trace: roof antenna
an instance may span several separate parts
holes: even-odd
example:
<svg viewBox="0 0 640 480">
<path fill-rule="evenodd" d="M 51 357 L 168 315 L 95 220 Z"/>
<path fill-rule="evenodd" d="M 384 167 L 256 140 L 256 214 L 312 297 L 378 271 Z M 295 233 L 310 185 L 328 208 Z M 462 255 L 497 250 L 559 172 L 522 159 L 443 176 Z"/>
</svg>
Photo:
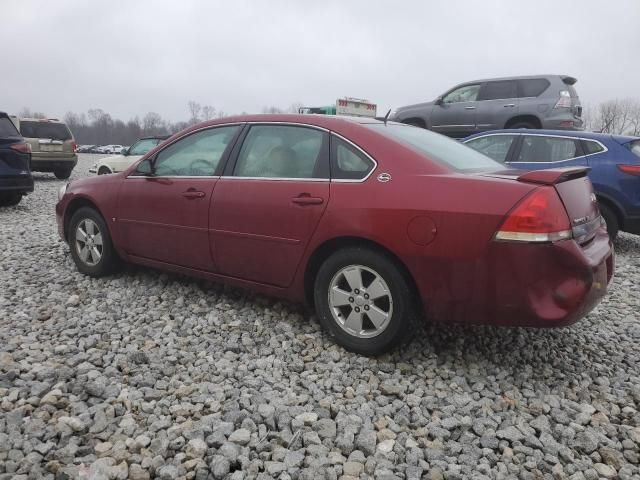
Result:
<svg viewBox="0 0 640 480">
<path fill-rule="evenodd" d="M 384 125 L 386 126 L 388 118 L 389 117 L 392 110 L 390 109 L 389 109 L 384 118 Z"/>
</svg>

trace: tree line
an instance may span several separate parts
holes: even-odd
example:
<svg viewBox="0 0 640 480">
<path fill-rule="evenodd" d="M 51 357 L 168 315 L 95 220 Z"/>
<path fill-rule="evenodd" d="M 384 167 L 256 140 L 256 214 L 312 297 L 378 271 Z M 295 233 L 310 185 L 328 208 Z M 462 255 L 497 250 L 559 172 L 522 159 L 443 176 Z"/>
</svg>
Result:
<svg viewBox="0 0 640 480">
<path fill-rule="evenodd" d="M 208 105 L 203 105 L 195 101 L 189 101 L 187 105 L 188 120 L 173 122 L 163 119 L 161 115 L 155 112 L 149 112 L 141 118 L 136 116 L 127 121 L 113 118 L 110 114 L 99 108 L 90 109 L 85 113 L 67 112 L 63 118 L 73 133 L 78 143 L 100 145 L 113 144 L 130 145 L 143 136 L 172 134 L 199 122 L 229 116 L 225 112 Z M 614 134 L 622 134 L 640 136 L 640 101 L 635 99 L 614 99 L 592 106 L 586 106 L 583 110 L 584 125 L 586 130 Z M 303 104 L 294 102 L 286 109 L 273 106 L 263 108 L 261 113 L 296 113 Z M 44 113 L 24 108 L 19 113 L 19 117 L 40 118 L 48 118 Z"/>
<path fill-rule="evenodd" d="M 98 108 L 89 109 L 86 113 L 67 112 L 63 118 L 73 134 L 78 144 L 99 145 L 117 144 L 122 145 L 131 145 L 138 139 L 145 136 L 160 135 L 170 135 L 200 122 L 217 118 L 223 118 L 230 115 L 209 105 L 203 105 L 195 101 L 189 101 L 187 105 L 188 119 L 183 121 L 173 122 L 165 119 L 159 114 L 155 112 L 149 112 L 142 117 L 136 116 L 126 121 L 114 118 L 107 112 Z M 295 103 L 285 109 L 273 106 L 263 108 L 261 113 L 293 113 L 298 111 L 299 104 Z M 44 113 L 27 108 L 23 108 L 17 115 L 22 118 L 51 118 Z"/>
</svg>

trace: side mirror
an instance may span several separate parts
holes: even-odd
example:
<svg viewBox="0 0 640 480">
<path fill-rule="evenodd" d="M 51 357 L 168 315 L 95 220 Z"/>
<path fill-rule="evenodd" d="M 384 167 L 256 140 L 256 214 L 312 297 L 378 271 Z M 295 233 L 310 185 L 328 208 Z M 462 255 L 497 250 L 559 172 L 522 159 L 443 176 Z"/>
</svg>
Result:
<svg viewBox="0 0 640 480">
<path fill-rule="evenodd" d="M 436 99 L 435 104 L 435 105 L 439 105 L 440 106 L 444 104 L 444 102 L 443 97 L 440 97 Z"/>
<path fill-rule="evenodd" d="M 152 162 L 150 159 L 145 159 L 137 165 L 136 169 L 136 173 L 137 173 L 144 176 L 153 176 L 154 174 L 154 170 Z"/>
</svg>

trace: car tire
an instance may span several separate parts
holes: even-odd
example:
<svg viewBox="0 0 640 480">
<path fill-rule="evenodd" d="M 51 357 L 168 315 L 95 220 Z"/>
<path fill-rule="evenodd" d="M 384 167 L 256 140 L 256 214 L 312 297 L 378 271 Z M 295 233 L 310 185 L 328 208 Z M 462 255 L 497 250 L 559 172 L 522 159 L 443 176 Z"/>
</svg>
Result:
<svg viewBox="0 0 640 480">
<path fill-rule="evenodd" d="M 54 171 L 54 175 L 59 179 L 64 180 L 68 179 L 71 175 L 73 169 L 59 169 Z"/>
<path fill-rule="evenodd" d="M 385 255 L 371 249 L 358 247 L 351 247 L 337 251 L 324 261 L 315 277 L 314 300 L 316 313 L 322 326 L 333 335 L 338 344 L 350 351 L 369 356 L 379 355 L 393 348 L 407 338 L 414 325 L 417 311 L 414 293 L 411 283 L 398 265 Z"/>
<path fill-rule="evenodd" d="M 601 203 L 599 205 L 600 213 L 604 219 L 609 236 L 613 241 L 617 237 L 619 230 L 619 224 L 618 219 L 614 211 L 611 208 Z"/>
<path fill-rule="evenodd" d="M 97 174 L 100 175 L 110 174 L 113 173 L 108 167 L 104 167 L 104 166 L 99 168 Z"/>
<path fill-rule="evenodd" d="M 74 213 L 69 223 L 68 240 L 72 257 L 77 268 L 82 273 L 94 277 L 100 277 L 114 273 L 122 264 L 113 246 L 106 223 L 100 214 L 94 209 L 90 207 L 83 207 Z"/>
<path fill-rule="evenodd" d="M 532 123 L 524 121 L 519 121 L 509 126 L 508 128 L 513 129 L 538 129 L 539 127 Z"/>
<path fill-rule="evenodd" d="M 4 207 L 15 206 L 21 202 L 23 195 L 19 193 L 12 193 L 8 194 L 0 194 L 0 206 Z"/>
</svg>

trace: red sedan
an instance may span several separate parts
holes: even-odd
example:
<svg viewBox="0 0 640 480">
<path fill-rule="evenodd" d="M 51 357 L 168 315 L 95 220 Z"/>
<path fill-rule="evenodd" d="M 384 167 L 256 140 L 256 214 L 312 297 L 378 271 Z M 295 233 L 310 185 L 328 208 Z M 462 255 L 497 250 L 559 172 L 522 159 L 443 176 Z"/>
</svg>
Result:
<svg viewBox="0 0 640 480">
<path fill-rule="evenodd" d="M 225 282 L 314 306 L 320 321 L 346 349 L 374 355 L 395 346 L 409 333 L 412 322 L 423 315 L 436 320 L 518 326 L 563 326 L 585 316 L 605 294 L 614 270 L 613 249 L 602 223 L 591 185 L 582 168 L 524 172 L 503 170 L 503 166 L 451 139 L 416 127 L 367 119 L 306 115 L 254 115 L 207 122 L 178 133 L 122 173 L 77 180 L 62 188 L 56 210 L 59 229 L 80 272 L 96 277 L 111 273 L 121 260 Z"/>
</svg>

